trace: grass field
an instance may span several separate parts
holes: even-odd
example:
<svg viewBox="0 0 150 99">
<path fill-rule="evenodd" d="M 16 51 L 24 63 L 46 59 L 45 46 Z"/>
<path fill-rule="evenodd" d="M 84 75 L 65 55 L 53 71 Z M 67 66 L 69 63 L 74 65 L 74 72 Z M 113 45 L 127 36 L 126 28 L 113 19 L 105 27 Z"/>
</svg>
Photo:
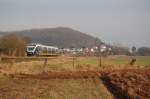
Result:
<svg viewBox="0 0 150 99">
<path fill-rule="evenodd" d="M 129 64 L 129 62 L 133 59 L 131 58 L 136 58 L 136 65 L 149 66 L 150 64 L 150 56 L 134 56 L 136 57 L 130 56 L 108 56 L 110 57 L 105 57 L 104 59 L 104 57 L 101 59 L 102 65 L 106 66 L 109 65 L 125 65 Z M 78 59 L 78 64 L 84 64 L 82 65 L 86 64 L 93 65 L 97 65 L 99 61 L 99 59 L 95 57 L 90 57 L 92 58 Z"/>
<path fill-rule="evenodd" d="M 99 57 L 75 57 L 73 63 L 73 58 L 71 57 L 62 56 L 51 60 L 48 60 L 46 65 L 44 65 L 44 61 L 42 60 L 32 61 L 34 60 L 11 63 L 0 63 L 0 99 L 52 99 L 113 99 L 111 94 L 108 91 L 99 78 L 98 79 L 100 82 L 97 83 L 93 78 L 83 79 L 49 79 L 45 80 L 35 79 L 26 79 L 12 78 L 6 75 L 11 74 L 21 73 L 26 74 L 37 74 L 48 71 L 66 71 L 87 70 L 95 70 L 100 69 L 102 68 L 98 66 L 99 61 Z M 133 57 L 125 56 L 111 56 L 103 58 L 102 59 L 102 66 L 107 67 L 109 67 L 107 69 L 113 68 L 110 66 L 114 66 L 117 68 L 121 65 L 126 66 L 130 62 Z M 150 56 L 136 56 L 136 65 L 141 65 L 144 67 L 150 66 Z"/>
<path fill-rule="evenodd" d="M 71 69 L 73 68 L 73 64 L 74 64 L 74 68 L 76 69 L 80 69 L 80 67 L 86 68 L 87 67 L 99 67 L 99 65 L 100 59 L 97 57 L 77 57 L 74 59 L 74 63 L 72 58 L 68 59 L 64 57 L 65 58 L 57 59 L 59 60 L 54 60 L 48 63 L 48 67 L 55 69 L 65 68 L 66 69 Z M 130 56 L 110 56 L 108 57 L 102 57 L 101 60 L 101 65 L 104 67 L 114 66 L 116 67 L 121 66 L 125 66 L 129 65 L 129 64 L 132 59 L 132 58 L 136 58 L 136 63 L 134 64 L 138 66 L 149 67 L 150 65 L 150 56 L 134 56 L 136 57 Z"/>
<path fill-rule="evenodd" d="M 7 77 L 1 77 L 0 80 L 0 98 L 3 99 L 113 99 L 109 97 L 112 97 L 110 93 L 108 93 L 106 89 L 102 83 L 99 83 L 99 85 L 95 84 L 96 83 L 92 80 L 94 79 L 49 79 L 45 80 L 31 79 L 15 79 Z"/>
<path fill-rule="evenodd" d="M 0 66 L 1 67 L 5 69 L 13 72 L 24 73 L 35 73 L 42 72 L 43 70 L 43 69 L 47 71 L 48 70 L 76 70 L 85 69 L 83 70 L 90 69 L 95 69 L 100 68 L 99 65 L 99 58 L 97 57 L 75 57 L 74 61 L 73 63 L 73 58 L 71 57 L 62 56 L 62 57 L 55 58 L 47 61 L 46 67 L 45 65 L 44 67 L 44 62 L 43 60 L 39 61 L 39 60 L 37 61 L 33 60 L 35 61 L 30 60 L 32 61 L 18 62 L 13 64 L 11 63 L 1 63 Z M 113 68 L 121 68 L 119 67 L 127 68 L 125 67 L 129 65 L 129 63 L 133 57 L 134 56 L 111 56 L 107 57 L 103 57 L 101 61 L 102 67 Z M 139 66 L 145 67 L 149 67 L 150 65 L 150 56 L 135 56 L 136 60 L 137 60 L 135 64 Z"/>
</svg>

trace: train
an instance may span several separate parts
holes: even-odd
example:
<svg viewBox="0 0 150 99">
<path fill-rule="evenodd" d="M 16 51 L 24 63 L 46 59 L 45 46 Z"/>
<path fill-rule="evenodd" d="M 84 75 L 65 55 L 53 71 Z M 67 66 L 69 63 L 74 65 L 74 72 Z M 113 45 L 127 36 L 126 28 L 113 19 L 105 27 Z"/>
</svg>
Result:
<svg viewBox="0 0 150 99">
<path fill-rule="evenodd" d="M 27 45 L 27 48 L 26 53 L 27 51 L 27 56 L 54 56 L 59 55 L 59 48 L 57 47 L 45 45 L 36 43 L 31 43 Z"/>
</svg>

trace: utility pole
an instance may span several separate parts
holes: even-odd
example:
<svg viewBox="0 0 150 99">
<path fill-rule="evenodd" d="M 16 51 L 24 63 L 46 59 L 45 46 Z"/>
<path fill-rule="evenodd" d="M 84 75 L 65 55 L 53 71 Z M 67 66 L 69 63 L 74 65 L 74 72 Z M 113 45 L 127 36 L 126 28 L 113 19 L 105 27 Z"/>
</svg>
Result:
<svg viewBox="0 0 150 99">
<path fill-rule="evenodd" d="M 98 57 L 99 63 L 98 61 L 98 65 L 100 68 L 102 64 L 101 53 L 101 44 L 99 44 L 98 49 L 98 55 L 99 59 Z"/>
</svg>

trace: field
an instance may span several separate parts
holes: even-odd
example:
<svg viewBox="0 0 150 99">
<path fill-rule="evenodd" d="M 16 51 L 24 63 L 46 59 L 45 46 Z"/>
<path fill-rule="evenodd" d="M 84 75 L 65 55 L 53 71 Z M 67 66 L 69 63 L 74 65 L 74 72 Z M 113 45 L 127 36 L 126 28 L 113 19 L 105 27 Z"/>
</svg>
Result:
<svg viewBox="0 0 150 99">
<path fill-rule="evenodd" d="M 136 65 L 147 66 L 149 66 L 150 64 L 150 56 L 134 56 L 136 57 L 132 56 L 111 56 L 107 57 L 102 57 L 101 62 L 102 60 L 102 65 L 106 66 L 109 65 L 128 65 L 132 58 L 136 58 L 137 62 L 136 60 Z M 82 61 L 79 61 L 79 64 L 84 64 L 97 65 L 99 61 L 99 59 L 95 57 L 91 58 L 92 57 L 88 58 L 84 59 L 86 60 L 78 59 Z"/>
<path fill-rule="evenodd" d="M 129 63 L 133 57 L 125 56 L 115 56 L 103 57 L 101 61 L 102 66 L 99 66 L 99 57 L 74 57 L 60 56 L 62 57 L 51 58 L 46 61 L 44 59 L 38 60 L 40 59 L 20 59 L 20 58 L 15 61 L 5 61 L 0 63 L 0 98 L 5 99 L 13 99 L 11 98 L 20 99 L 135 99 L 136 96 L 139 99 L 149 99 L 149 92 L 150 86 L 149 82 L 150 80 L 149 76 L 150 56 L 136 56 L 136 64 L 132 66 Z M 145 92 L 143 88 L 147 89 Z"/>
<path fill-rule="evenodd" d="M 108 96 L 101 95 L 101 94 L 105 94 L 102 89 L 105 89 L 103 88 L 98 88 L 98 87 L 94 82 L 92 79 L 76 79 L 78 80 L 72 79 L 49 79 L 45 80 L 33 79 L 20 79 L 6 78 L 6 77 L 0 79 L 0 97 L 3 99 L 105 99 L 102 97 L 106 97 L 107 98 Z"/>
</svg>

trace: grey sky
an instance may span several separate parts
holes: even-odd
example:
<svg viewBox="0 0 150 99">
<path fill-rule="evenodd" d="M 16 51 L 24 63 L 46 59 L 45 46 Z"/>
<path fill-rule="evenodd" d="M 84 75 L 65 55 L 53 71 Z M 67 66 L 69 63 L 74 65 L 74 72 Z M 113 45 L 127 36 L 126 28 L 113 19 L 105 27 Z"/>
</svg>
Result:
<svg viewBox="0 0 150 99">
<path fill-rule="evenodd" d="M 100 38 L 108 43 L 121 43 L 125 45 L 132 46 L 132 45 L 141 46 L 150 46 L 150 0 L 0 0 L 0 31 L 20 30 L 24 29 L 37 28 L 58 27 L 59 26 L 70 27 L 89 34 L 96 36 Z"/>
</svg>

